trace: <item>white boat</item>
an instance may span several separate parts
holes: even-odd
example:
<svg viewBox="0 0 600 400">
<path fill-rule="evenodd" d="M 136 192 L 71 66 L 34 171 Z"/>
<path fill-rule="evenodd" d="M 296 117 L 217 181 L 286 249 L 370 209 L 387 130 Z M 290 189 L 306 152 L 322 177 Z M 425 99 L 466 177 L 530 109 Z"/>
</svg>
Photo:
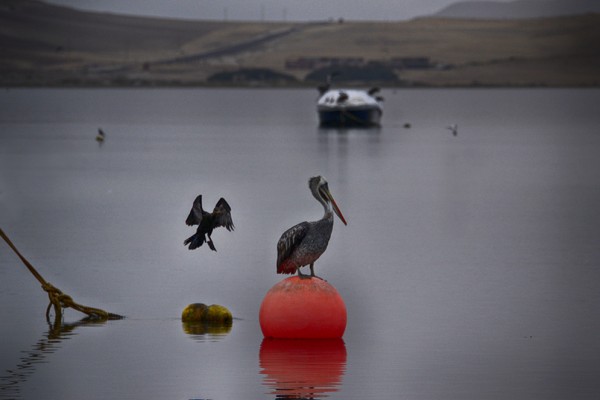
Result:
<svg viewBox="0 0 600 400">
<path fill-rule="evenodd" d="M 367 91 L 363 90 L 349 89 L 330 89 L 328 84 L 319 88 L 321 94 L 317 102 L 317 110 L 319 118 L 319 122 L 321 126 L 362 126 L 366 127 L 379 125 L 383 112 L 382 102 L 384 98 L 374 95 L 380 90 L 377 88 L 373 88 Z"/>
</svg>

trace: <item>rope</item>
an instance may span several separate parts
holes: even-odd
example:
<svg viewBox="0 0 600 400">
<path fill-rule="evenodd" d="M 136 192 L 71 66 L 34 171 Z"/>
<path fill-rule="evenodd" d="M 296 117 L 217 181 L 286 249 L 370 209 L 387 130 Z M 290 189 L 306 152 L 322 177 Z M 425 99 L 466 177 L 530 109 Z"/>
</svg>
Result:
<svg viewBox="0 0 600 400">
<path fill-rule="evenodd" d="M 23 263 L 40 283 L 42 288 L 48 295 L 50 302 L 46 310 L 46 317 L 49 316 L 50 309 L 53 305 L 57 316 L 62 316 L 62 309 L 72 308 L 87 315 L 90 319 L 99 320 L 110 320 L 123 319 L 124 317 L 116 314 L 110 313 L 104 310 L 79 304 L 74 301 L 71 296 L 67 295 L 44 279 L 33 266 L 18 250 L 1 228 L 0 235 L 9 246 L 13 250 Z"/>
</svg>

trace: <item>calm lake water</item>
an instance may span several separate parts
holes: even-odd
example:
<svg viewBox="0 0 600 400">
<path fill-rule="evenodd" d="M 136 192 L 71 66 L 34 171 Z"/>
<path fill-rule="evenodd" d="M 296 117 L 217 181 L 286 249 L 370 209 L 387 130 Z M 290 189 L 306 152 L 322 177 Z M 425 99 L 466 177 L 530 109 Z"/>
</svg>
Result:
<svg viewBox="0 0 600 400">
<path fill-rule="evenodd" d="M 505 90 L 382 90 L 386 101 L 381 128 L 368 130 L 322 130 L 317 127 L 315 90 L 101 89 L 3 90 L 0 94 L 0 226 L 46 279 L 81 303 L 124 315 L 128 318 L 101 324 L 80 324 L 81 314 L 68 309 L 61 326 L 46 322 L 47 295 L 6 244 L 0 242 L 0 399 L 226 399 L 322 398 L 341 399 L 600 399 L 600 106 L 600 90 L 569 89 Z M 265 292 L 286 276 L 275 274 L 276 242 L 283 231 L 301 221 L 321 218 L 322 209 L 307 190 L 308 177 L 323 174 L 349 224 L 336 223 L 328 250 L 315 265 L 316 272 L 336 287 L 346 302 L 349 321 L 342 341 L 264 341 L 257 316 Z M 223 195 L 231 205 L 236 231 L 216 230 L 212 236 L 218 251 L 185 249 L 182 241 L 195 231 L 183 223 L 196 195 L 202 193 L 208 209 Z M 205 332 L 181 325 L 180 314 L 186 305 L 197 302 L 225 305 L 236 318 L 230 331 Z M 101 147 L 94 139 L 99 126 L 107 133 Z M 445 126 L 458 123 L 458 136 L 454 137 Z"/>
</svg>

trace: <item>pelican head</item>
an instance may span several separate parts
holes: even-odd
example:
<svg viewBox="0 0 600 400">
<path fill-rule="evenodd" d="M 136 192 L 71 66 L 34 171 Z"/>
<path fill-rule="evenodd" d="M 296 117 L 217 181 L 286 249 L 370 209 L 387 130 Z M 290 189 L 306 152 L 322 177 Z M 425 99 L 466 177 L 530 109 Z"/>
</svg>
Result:
<svg viewBox="0 0 600 400">
<path fill-rule="evenodd" d="M 326 212 L 330 211 L 330 203 L 335 213 L 346 226 L 347 223 L 328 188 L 328 182 L 321 176 L 317 176 L 309 179 L 309 187 L 313 195 L 323 206 Z"/>
</svg>

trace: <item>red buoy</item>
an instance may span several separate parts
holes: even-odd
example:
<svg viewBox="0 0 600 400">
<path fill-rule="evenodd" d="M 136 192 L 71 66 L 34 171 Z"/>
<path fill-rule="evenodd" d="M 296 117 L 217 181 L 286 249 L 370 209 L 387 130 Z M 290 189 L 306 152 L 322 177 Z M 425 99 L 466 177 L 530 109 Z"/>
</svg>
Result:
<svg viewBox="0 0 600 400">
<path fill-rule="evenodd" d="M 302 279 L 297 276 L 293 276 L 274 285 L 266 294 L 260 308 L 259 319 L 263 335 L 268 338 L 315 339 L 341 338 L 345 330 L 347 319 L 346 307 L 342 298 L 335 288 L 327 282 L 318 278 Z"/>
</svg>

